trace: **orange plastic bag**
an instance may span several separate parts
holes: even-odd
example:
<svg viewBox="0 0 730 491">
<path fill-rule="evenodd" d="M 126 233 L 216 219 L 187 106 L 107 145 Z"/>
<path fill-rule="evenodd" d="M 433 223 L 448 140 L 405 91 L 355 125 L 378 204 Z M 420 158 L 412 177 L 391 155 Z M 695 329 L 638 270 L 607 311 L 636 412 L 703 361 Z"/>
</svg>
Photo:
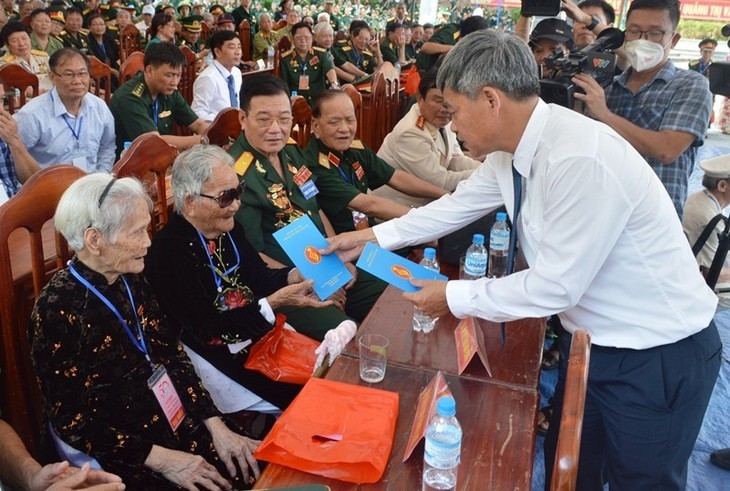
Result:
<svg viewBox="0 0 730 491">
<path fill-rule="evenodd" d="M 399 397 L 397 393 L 322 379 L 312 378 L 278 420 L 253 455 L 259 459 L 318 475 L 354 483 L 375 483 L 381 478 L 388 461 L 392 446 L 397 418 Z"/>
<path fill-rule="evenodd" d="M 421 78 L 419 73 L 414 63 L 411 67 L 407 73 L 406 81 L 404 87 L 404 91 L 410 96 L 411 96 L 417 93 Z"/>
<path fill-rule="evenodd" d="M 302 334 L 284 328 L 286 317 L 282 314 L 277 314 L 274 328 L 253 345 L 244 366 L 248 369 L 258 371 L 274 381 L 278 381 L 304 385 L 311 377 L 317 357 L 315 350 L 320 343 Z"/>
</svg>

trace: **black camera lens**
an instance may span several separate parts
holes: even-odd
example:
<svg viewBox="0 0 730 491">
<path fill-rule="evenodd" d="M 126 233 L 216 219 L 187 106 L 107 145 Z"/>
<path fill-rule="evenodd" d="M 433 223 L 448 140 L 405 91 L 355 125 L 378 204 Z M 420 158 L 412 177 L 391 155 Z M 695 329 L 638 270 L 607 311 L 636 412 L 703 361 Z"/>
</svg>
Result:
<svg viewBox="0 0 730 491">
<path fill-rule="evenodd" d="M 730 37 L 730 24 L 726 24 L 726 25 L 722 27 L 721 31 L 722 35 L 726 37 Z"/>
</svg>

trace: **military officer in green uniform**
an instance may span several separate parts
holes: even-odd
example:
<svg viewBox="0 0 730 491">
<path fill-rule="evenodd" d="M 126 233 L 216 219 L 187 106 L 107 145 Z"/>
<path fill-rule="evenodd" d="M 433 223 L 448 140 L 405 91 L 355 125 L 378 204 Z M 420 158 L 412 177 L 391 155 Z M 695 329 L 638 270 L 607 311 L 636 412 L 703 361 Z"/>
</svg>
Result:
<svg viewBox="0 0 730 491">
<path fill-rule="evenodd" d="M 337 45 L 333 50 L 334 61 L 337 66 L 341 66 L 348 62 L 351 63 L 359 70 L 368 74 L 372 74 L 382 62 L 382 56 L 378 42 L 373 43 L 367 23 L 364 26 L 359 24 L 350 30 L 350 38 L 345 45 Z"/>
<path fill-rule="evenodd" d="M 329 17 L 329 23 L 335 32 L 339 31 L 341 28 L 341 24 L 339 19 L 335 15 L 333 10 L 334 4 L 333 0 L 324 0 L 323 13 L 327 13 Z"/>
<path fill-rule="evenodd" d="M 259 76 L 246 79 L 241 90 L 241 123 L 243 132 L 228 151 L 236 161 L 235 170 L 246 182 L 247 188 L 242 198 L 242 205 L 236 215 L 236 220 L 242 224 L 248 240 L 270 267 L 292 266 L 291 261 L 273 237 L 273 233 L 306 214 L 324 235 L 334 235 L 331 226 L 318 207 L 316 196 L 317 190 L 316 180 L 305 163 L 304 156 L 290 137 L 292 117 L 288 88 L 281 79 L 273 76 Z M 313 311 L 306 309 L 287 311 L 286 315 L 298 329 L 318 340 L 328 329 L 337 325 L 347 316 L 335 307 Z M 347 300 L 344 306 L 345 312 L 358 321 L 362 320 L 386 285 L 359 273 L 357 283 L 347 291 Z"/>
<path fill-rule="evenodd" d="M 420 72 L 428 71 L 436 62 L 441 55 L 447 53 L 457 42 L 460 36 L 459 23 L 449 23 L 440 28 L 422 47 L 416 58 L 416 66 Z"/>
<path fill-rule="evenodd" d="M 178 43 L 179 46 L 187 46 L 196 54 L 200 53 L 203 49 L 203 43 L 200 38 L 202 29 L 203 16 L 193 15 L 184 18 L 180 20 L 182 27 L 181 36 Z"/>
<path fill-rule="evenodd" d="M 60 37 L 65 47 L 70 47 L 75 48 L 83 53 L 88 53 L 89 45 L 88 34 L 88 30 L 82 28 L 83 20 L 83 16 L 81 10 L 75 7 L 73 7 L 66 10 L 66 28 L 61 32 Z"/>
<path fill-rule="evenodd" d="M 406 54 L 406 33 L 405 35 L 406 26 L 402 24 L 391 23 L 386 26 L 386 37 L 383 41 L 380 46 L 381 51 L 384 62 L 389 62 L 393 64 L 399 63 L 403 67 L 408 61 Z"/>
<path fill-rule="evenodd" d="M 326 91 L 315 98 L 312 109 L 312 130 L 315 136 L 310 139 L 305 155 L 310 169 L 317 178 L 318 195 L 317 199 L 321 208 L 327 216 L 337 234 L 374 225 L 375 219 L 386 220 L 399 217 L 407 213 L 410 208 L 390 200 L 368 194 L 368 190 L 386 185 L 411 196 L 437 199 L 448 192 L 401 170 L 396 170 L 354 138 L 357 128 L 357 121 L 352 101 L 346 93 L 339 91 Z"/>
<path fill-rule="evenodd" d="M 115 120 L 117 154 L 118 158 L 126 141 L 130 142 L 143 133 L 158 132 L 167 142 L 181 150 L 186 149 L 198 143 L 207 143 L 207 138 L 198 136 L 203 134 L 209 125 L 193 112 L 176 88 L 185 59 L 180 50 L 169 42 L 152 44 L 146 51 L 144 70 L 132 79 L 121 86 L 115 91 L 110 102 L 110 108 Z M 197 135 L 189 136 L 174 136 L 173 122 L 190 128 Z"/>
<path fill-rule="evenodd" d="M 281 76 L 289 88 L 289 91 L 305 97 L 310 105 L 312 97 L 325 90 L 327 86 L 338 88 L 337 76 L 332 62 L 325 49 L 313 46 L 313 37 L 311 27 L 302 21 L 292 26 L 292 32 L 294 43 L 294 48 L 282 54 L 280 61 Z"/>
</svg>

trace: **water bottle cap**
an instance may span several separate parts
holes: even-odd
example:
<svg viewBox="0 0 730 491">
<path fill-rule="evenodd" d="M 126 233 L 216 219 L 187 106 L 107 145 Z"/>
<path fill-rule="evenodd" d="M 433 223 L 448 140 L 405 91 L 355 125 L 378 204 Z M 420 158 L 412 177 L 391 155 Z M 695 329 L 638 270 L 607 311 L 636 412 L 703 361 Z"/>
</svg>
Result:
<svg viewBox="0 0 730 491">
<path fill-rule="evenodd" d="M 498 212 L 496 216 L 496 220 L 499 221 L 505 221 L 507 220 L 507 216 L 506 212 Z"/>
<path fill-rule="evenodd" d="M 291 97 L 296 97 L 298 94 L 298 92 L 296 91 L 292 91 L 291 93 Z"/>
<path fill-rule="evenodd" d="M 125 141 L 123 147 L 125 149 L 129 149 L 127 148 L 131 147 L 132 143 L 131 141 Z"/>
<path fill-rule="evenodd" d="M 436 250 L 433 248 L 429 247 L 424 249 L 424 258 L 431 259 L 435 259 L 436 255 Z"/>
<path fill-rule="evenodd" d="M 444 396 L 439 399 L 437 403 L 437 413 L 438 415 L 447 417 L 455 415 L 455 410 L 456 406 L 455 401 L 452 397 Z"/>
<path fill-rule="evenodd" d="M 484 235 L 480 234 L 474 234 L 473 237 L 473 243 L 478 244 L 484 244 Z"/>
</svg>

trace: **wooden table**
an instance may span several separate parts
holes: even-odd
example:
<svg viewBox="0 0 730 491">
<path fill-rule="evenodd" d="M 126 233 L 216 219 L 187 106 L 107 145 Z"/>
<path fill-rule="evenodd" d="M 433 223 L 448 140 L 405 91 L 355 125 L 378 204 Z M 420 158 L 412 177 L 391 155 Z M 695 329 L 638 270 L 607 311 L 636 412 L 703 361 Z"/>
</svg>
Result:
<svg viewBox="0 0 730 491">
<path fill-rule="evenodd" d="M 357 358 L 359 352 L 357 341 L 359 336 L 369 333 L 379 333 L 389 338 L 388 363 L 408 367 L 416 367 L 430 371 L 441 370 L 453 375 L 457 375 L 457 361 L 454 332 L 459 320 L 450 314 L 438 320 L 433 332 L 426 334 L 413 331 L 411 325 L 413 305 L 402 298 L 402 292 L 390 285 L 384 292 L 358 330 L 357 336 L 345 347 L 344 355 Z M 493 377 L 489 376 L 478 360 L 473 359 L 462 375 L 466 377 L 481 379 L 491 382 L 517 386 L 537 390 L 545 327 L 545 319 L 525 319 L 506 323 L 505 349 L 500 351 L 501 324 L 482 320 L 478 320 L 484 334 L 486 349 Z"/>
<path fill-rule="evenodd" d="M 468 377 L 445 375 L 448 385 L 457 402 L 457 416 L 464 430 L 458 486 L 458 490 L 528 490 L 531 482 L 535 436 L 535 421 L 540 395 L 534 390 L 492 383 Z M 412 491 L 421 488 L 423 442 L 419 444 L 406 462 L 402 461 L 414 416 L 420 391 L 433 377 L 435 372 L 388 363 L 384 381 L 376 384 L 367 384 L 359 380 L 359 364 L 356 358 L 341 355 L 326 375 L 328 379 L 359 385 L 365 385 L 400 393 L 399 412 L 391 455 L 383 476 L 376 484 L 354 484 L 309 474 L 278 465 L 268 465 L 254 489 L 294 486 L 305 484 L 327 484 L 333 491 L 368 490 Z"/>
</svg>

